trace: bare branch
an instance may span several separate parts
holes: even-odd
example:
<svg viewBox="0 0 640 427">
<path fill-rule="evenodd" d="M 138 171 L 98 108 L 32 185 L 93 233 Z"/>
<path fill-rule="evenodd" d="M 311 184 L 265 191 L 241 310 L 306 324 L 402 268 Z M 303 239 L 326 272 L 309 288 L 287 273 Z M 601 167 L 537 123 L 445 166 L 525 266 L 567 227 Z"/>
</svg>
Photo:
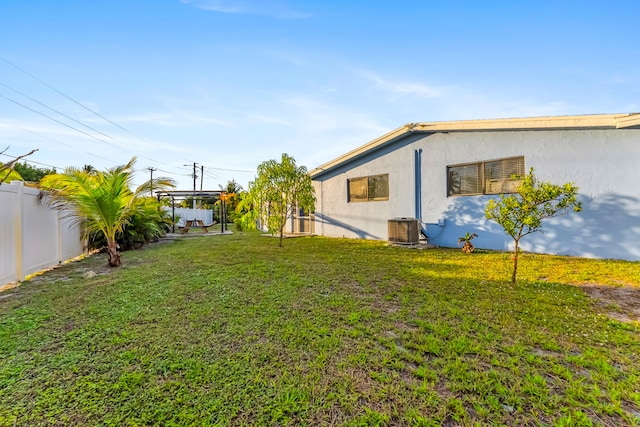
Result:
<svg viewBox="0 0 640 427">
<path fill-rule="evenodd" d="M 0 164 L 0 174 L 6 171 L 6 174 L 2 177 L 0 177 L 0 183 L 4 182 L 9 176 L 14 166 L 18 161 L 35 153 L 39 149 L 32 149 L 29 153 L 21 155 L 16 157 L 12 160 L 4 164 Z M 0 152 L 0 154 L 4 154 L 10 147 L 8 145 L 5 149 Z"/>
</svg>

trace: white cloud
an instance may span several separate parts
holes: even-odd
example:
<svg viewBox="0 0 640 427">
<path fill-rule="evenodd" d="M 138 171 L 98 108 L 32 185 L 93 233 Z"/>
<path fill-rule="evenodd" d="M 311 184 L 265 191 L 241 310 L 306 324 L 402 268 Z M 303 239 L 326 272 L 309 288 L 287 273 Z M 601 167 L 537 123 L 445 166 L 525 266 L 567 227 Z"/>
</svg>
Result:
<svg viewBox="0 0 640 427">
<path fill-rule="evenodd" d="M 266 124 L 274 124 L 287 126 L 294 127 L 295 125 L 289 121 L 276 117 L 272 117 L 261 115 L 256 115 L 254 116 L 250 116 L 249 119 L 255 122 Z"/>
<path fill-rule="evenodd" d="M 362 71 L 357 74 L 359 74 L 374 84 L 366 90 L 378 89 L 392 94 L 393 95 L 412 95 L 423 98 L 433 98 L 443 96 L 443 91 L 444 90 L 420 83 L 400 81 L 392 81 L 384 78 L 371 71 Z"/>
<path fill-rule="evenodd" d="M 279 61 L 283 62 L 287 64 L 296 66 L 298 67 L 307 66 L 310 64 L 309 60 L 305 58 L 304 59 L 302 55 L 289 51 L 269 49 L 264 52 L 264 54 Z"/>
<path fill-rule="evenodd" d="M 130 122 L 159 125 L 169 127 L 183 127 L 196 125 L 234 127 L 233 123 L 227 121 L 209 118 L 204 116 L 200 113 L 196 113 L 187 111 L 181 111 L 172 113 L 151 113 L 127 116 L 116 118 L 115 122 L 125 123 Z"/>
<path fill-rule="evenodd" d="M 281 19 L 301 19 L 308 18 L 313 15 L 308 13 L 298 11 L 289 6 L 286 1 L 282 0 L 179 0 L 183 3 L 200 9 L 214 12 L 236 14 L 249 14 L 270 16 Z"/>
</svg>

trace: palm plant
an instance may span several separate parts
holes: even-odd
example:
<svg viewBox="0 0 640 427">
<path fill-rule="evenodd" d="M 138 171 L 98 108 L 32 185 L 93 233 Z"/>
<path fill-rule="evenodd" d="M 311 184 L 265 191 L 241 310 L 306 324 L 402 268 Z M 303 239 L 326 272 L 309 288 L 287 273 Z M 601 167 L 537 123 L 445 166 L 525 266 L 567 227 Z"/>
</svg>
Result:
<svg viewBox="0 0 640 427">
<path fill-rule="evenodd" d="M 172 219 L 169 211 L 160 209 L 158 201 L 152 197 L 138 197 L 135 202 L 135 206 L 131 215 L 123 231 L 116 234 L 116 243 L 120 251 L 124 251 L 141 248 L 145 244 L 152 241 L 156 241 L 167 233 L 171 229 Z M 107 242 L 102 232 L 97 232 L 88 237 L 88 247 L 92 249 L 99 249 L 107 247 Z"/>
<path fill-rule="evenodd" d="M 471 241 L 474 238 L 479 236 L 475 233 L 471 233 L 467 232 L 464 237 L 459 237 L 458 240 L 458 246 L 462 243 L 464 243 L 462 247 L 462 251 L 466 253 L 470 253 L 474 252 L 475 248 Z"/>
<path fill-rule="evenodd" d="M 45 176 L 41 182 L 41 188 L 49 190 L 46 196 L 54 207 L 67 210 L 72 217 L 83 225 L 83 238 L 102 233 L 106 241 L 109 265 L 113 267 L 122 265 L 122 257 L 118 249 L 116 238 L 118 233 L 122 233 L 139 207 L 136 201 L 139 196 L 149 192 L 152 186 L 156 190 L 174 187 L 173 181 L 166 178 L 159 178 L 146 182 L 135 189 L 131 191 L 131 184 L 133 179 L 135 156 L 125 165 L 103 171 L 88 171 L 75 168 L 67 168 L 64 173 Z"/>
</svg>

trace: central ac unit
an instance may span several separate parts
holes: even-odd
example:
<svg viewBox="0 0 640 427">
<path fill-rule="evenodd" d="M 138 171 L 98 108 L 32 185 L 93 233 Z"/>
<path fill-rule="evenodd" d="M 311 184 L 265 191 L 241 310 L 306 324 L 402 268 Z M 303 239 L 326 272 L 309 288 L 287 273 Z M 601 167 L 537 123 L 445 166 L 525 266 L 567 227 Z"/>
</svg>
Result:
<svg viewBox="0 0 640 427">
<path fill-rule="evenodd" d="M 388 238 L 390 242 L 406 244 L 415 244 L 419 243 L 419 229 L 418 220 L 414 218 L 396 218 L 388 220 Z"/>
</svg>

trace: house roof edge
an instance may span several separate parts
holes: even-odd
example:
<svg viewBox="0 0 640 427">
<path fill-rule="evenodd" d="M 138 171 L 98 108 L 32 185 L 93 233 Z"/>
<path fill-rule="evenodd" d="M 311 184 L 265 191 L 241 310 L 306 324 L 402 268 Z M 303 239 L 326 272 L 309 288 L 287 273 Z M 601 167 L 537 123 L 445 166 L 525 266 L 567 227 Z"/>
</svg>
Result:
<svg viewBox="0 0 640 427">
<path fill-rule="evenodd" d="M 317 167 L 309 172 L 312 179 L 320 176 L 375 149 L 415 132 L 426 133 L 473 131 L 500 131 L 519 130 L 523 131 L 601 129 L 619 129 L 640 128 L 640 113 L 628 113 L 624 114 L 603 114 L 581 115 L 549 116 L 514 118 L 488 119 L 453 121 L 409 123 L 385 134 L 332 160 Z"/>
</svg>

